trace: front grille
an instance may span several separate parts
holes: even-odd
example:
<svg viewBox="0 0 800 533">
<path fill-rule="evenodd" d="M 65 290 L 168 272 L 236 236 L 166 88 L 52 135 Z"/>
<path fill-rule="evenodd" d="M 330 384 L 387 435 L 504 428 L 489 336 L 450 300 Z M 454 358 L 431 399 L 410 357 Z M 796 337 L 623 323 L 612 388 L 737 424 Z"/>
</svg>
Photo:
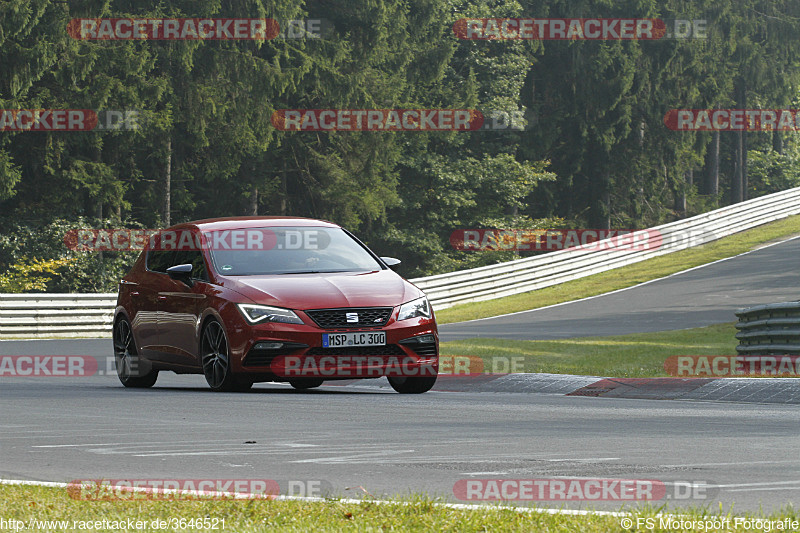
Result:
<svg viewBox="0 0 800 533">
<path fill-rule="evenodd" d="M 406 355 L 400 346 L 393 344 L 381 346 L 360 346 L 354 347 L 324 348 L 318 347 L 312 348 L 306 352 L 306 355 L 319 356 L 323 356 L 327 355 L 332 356 L 402 356 Z"/>
<path fill-rule="evenodd" d="M 345 308 L 308 310 L 304 312 L 320 327 L 324 329 L 356 328 L 375 327 L 384 326 L 388 321 L 391 315 L 393 307 L 371 307 L 369 308 Z M 357 314 L 357 322 L 348 322 L 348 315 L 352 317 Z"/>
<path fill-rule="evenodd" d="M 412 349 L 417 355 L 422 356 L 437 356 L 436 343 L 410 343 L 405 345 Z"/>
</svg>

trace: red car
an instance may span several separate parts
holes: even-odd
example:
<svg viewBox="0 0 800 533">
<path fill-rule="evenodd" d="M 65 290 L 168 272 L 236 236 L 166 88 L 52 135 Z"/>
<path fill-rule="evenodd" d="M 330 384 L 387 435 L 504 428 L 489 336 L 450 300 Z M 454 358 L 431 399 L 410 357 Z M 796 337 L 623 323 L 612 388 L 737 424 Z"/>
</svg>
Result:
<svg viewBox="0 0 800 533">
<path fill-rule="evenodd" d="M 113 338 L 118 377 L 126 387 L 152 387 L 162 369 L 180 373 L 202 373 L 214 391 L 247 390 L 254 382 L 283 381 L 298 389 L 314 388 L 329 380 L 387 377 L 392 387 L 399 393 L 424 393 L 434 385 L 438 371 L 438 333 L 433 311 L 423 292 L 388 268 L 400 262 L 390 257 L 378 257 L 348 231 L 330 222 L 292 217 L 239 217 L 203 220 L 174 226 L 153 236 L 129 273 L 121 280 L 114 320 Z"/>
</svg>

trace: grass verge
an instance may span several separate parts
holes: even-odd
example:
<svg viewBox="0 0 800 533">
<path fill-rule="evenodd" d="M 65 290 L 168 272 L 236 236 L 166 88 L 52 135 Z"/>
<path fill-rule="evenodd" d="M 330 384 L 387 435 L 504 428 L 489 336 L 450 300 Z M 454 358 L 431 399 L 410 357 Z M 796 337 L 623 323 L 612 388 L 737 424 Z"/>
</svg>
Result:
<svg viewBox="0 0 800 533">
<path fill-rule="evenodd" d="M 8 527 L 8 520 L 24 521 L 26 528 L 35 530 L 70 531 L 80 530 L 80 521 L 142 522 L 146 527 L 130 529 L 123 526 L 126 531 L 155 531 L 198 530 L 191 527 L 155 528 L 149 525 L 155 520 L 217 519 L 219 531 L 455 531 L 463 532 L 508 531 L 590 532 L 629 531 L 645 528 L 644 520 L 652 519 L 654 527 L 646 527 L 647 531 L 676 531 L 675 527 L 662 527 L 657 508 L 649 508 L 635 511 L 628 517 L 633 527 L 622 527 L 623 518 L 605 515 L 576 515 L 520 512 L 499 507 L 488 507 L 484 509 L 455 509 L 436 505 L 432 499 L 419 498 L 388 504 L 362 503 L 344 503 L 334 500 L 320 502 L 245 500 L 183 501 L 84 501 L 70 499 L 65 489 L 43 487 L 0 485 L 0 516 L 3 530 L 14 530 Z M 757 515 L 774 521 L 795 521 L 800 519 L 796 510 L 789 508 L 769 515 Z M 687 510 L 674 520 L 713 520 L 716 518 L 701 510 Z M 758 531 L 763 530 L 743 527 L 720 528 L 705 527 L 704 531 Z M 52 524 L 48 527 L 41 521 L 66 521 L 66 527 Z M 722 512 L 734 525 L 734 515 Z M 92 530 L 107 530 L 101 527 L 91 527 Z M 752 518 L 756 515 L 741 515 Z"/>
<path fill-rule="evenodd" d="M 498 299 L 459 305 L 436 312 L 437 323 L 443 324 L 493 316 L 538 308 L 610 292 L 662 277 L 694 267 L 743 253 L 770 242 L 783 239 L 800 233 L 800 214 L 718 240 L 702 246 L 668 254 L 628 266 L 542 289 Z"/>
<path fill-rule="evenodd" d="M 613 336 L 534 341 L 485 338 L 473 338 L 442 343 L 440 349 L 442 355 L 465 355 L 482 357 L 487 372 L 492 370 L 492 357 L 499 356 L 505 358 L 522 357 L 522 372 L 569 374 L 615 377 L 654 377 L 667 376 L 664 366 L 665 359 L 674 355 L 735 355 L 736 340 L 734 322 L 705 327 L 681 330 Z"/>
</svg>

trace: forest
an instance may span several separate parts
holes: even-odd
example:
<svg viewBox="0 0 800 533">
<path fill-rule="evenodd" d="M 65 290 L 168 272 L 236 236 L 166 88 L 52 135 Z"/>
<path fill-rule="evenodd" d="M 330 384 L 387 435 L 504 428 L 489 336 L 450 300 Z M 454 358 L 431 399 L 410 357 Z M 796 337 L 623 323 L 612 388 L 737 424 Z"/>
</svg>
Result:
<svg viewBox="0 0 800 533">
<path fill-rule="evenodd" d="M 73 228 L 161 228 L 194 219 L 244 215 L 313 217 L 342 224 L 379 254 L 399 257 L 401 275 L 415 277 L 479 266 L 542 252 L 460 251 L 450 244 L 451 233 L 464 228 L 645 228 L 800 185 L 800 146 L 796 127 L 730 131 L 676 130 L 665 119 L 675 110 L 752 109 L 788 110 L 800 107 L 800 3 L 795 0 L 558 0 L 497 2 L 478 0 L 298 0 L 120 1 L 3 0 L 0 4 L 0 86 L 0 121 L 0 292 L 112 292 L 137 253 L 72 251 L 64 243 L 64 235 Z M 415 131 L 289 128 L 276 119 L 288 110 L 477 110 L 493 127 Z M 127 38 L 99 38 L 101 28 L 87 38 L 80 19 L 228 19 L 266 19 L 261 38 Z M 655 19 L 666 31 L 654 38 L 559 38 L 551 32 L 538 38 L 507 38 L 485 26 L 468 26 L 471 19 Z M 14 129 L 18 110 L 94 110 L 99 125 L 80 131 Z"/>
</svg>

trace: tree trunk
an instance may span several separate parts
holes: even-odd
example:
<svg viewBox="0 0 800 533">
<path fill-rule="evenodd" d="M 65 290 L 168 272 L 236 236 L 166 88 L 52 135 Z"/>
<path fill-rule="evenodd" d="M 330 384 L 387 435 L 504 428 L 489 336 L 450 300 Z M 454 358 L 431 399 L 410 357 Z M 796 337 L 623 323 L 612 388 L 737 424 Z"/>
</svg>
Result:
<svg viewBox="0 0 800 533">
<path fill-rule="evenodd" d="M 251 189 L 250 202 L 250 215 L 254 216 L 258 216 L 258 186 L 254 184 Z"/>
<path fill-rule="evenodd" d="M 171 136 L 167 141 L 166 150 L 167 154 L 165 164 L 165 171 L 163 187 L 162 222 L 165 227 L 171 226 L 171 163 L 172 149 Z"/>
<path fill-rule="evenodd" d="M 674 209 L 682 218 L 686 216 L 686 174 L 675 176 L 673 192 L 674 198 Z"/>
<path fill-rule="evenodd" d="M 742 168 L 742 199 L 743 201 L 748 199 L 748 195 L 749 181 L 747 167 L 748 169 L 747 147 L 748 145 L 746 132 L 740 132 L 741 138 L 741 146 Z"/>
<path fill-rule="evenodd" d="M 693 169 L 690 168 L 684 172 L 684 183 L 682 184 L 681 197 L 681 209 L 682 217 L 686 218 L 687 214 L 687 190 L 690 190 L 694 185 L 694 180 Z"/>
<path fill-rule="evenodd" d="M 772 136 L 772 143 L 773 151 L 779 154 L 783 154 L 783 139 L 780 132 L 778 130 L 774 130 Z"/>
<path fill-rule="evenodd" d="M 281 175 L 280 176 L 280 185 L 281 189 L 280 200 L 279 213 L 283 216 L 287 215 L 287 199 L 288 195 L 287 172 L 287 167 L 285 159 L 283 162 Z"/>
<path fill-rule="evenodd" d="M 706 159 L 706 179 L 704 189 L 705 194 L 717 196 L 719 189 L 719 174 L 720 152 L 720 131 L 715 131 L 712 135 L 712 139 L 707 152 Z"/>
<path fill-rule="evenodd" d="M 98 220 L 102 220 L 103 216 L 103 200 L 98 198 L 95 208 L 96 212 L 96 216 Z M 102 161 L 102 149 L 100 143 L 95 145 L 95 162 L 101 165 Z"/>
<path fill-rule="evenodd" d="M 610 229 L 611 225 L 611 212 L 612 208 L 611 204 L 610 187 L 610 177 L 608 173 L 603 173 L 602 190 L 600 195 L 601 203 L 600 209 L 601 217 L 601 224 L 597 227 L 600 229 Z"/>
<path fill-rule="evenodd" d="M 737 203 L 743 201 L 746 197 L 747 178 L 746 161 L 746 147 L 745 134 L 743 130 L 740 130 L 735 133 L 734 152 L 735 169 L 731 189 L 731 203 Z M 746 87 L 745 80 L 741 77 L 737 79 L 735 86 L 736 105 L 738 109 L 746 109 Z"/>
<path fill-rule="evenodd" d="M 740 131 L 735 133 L 734 152 L 734 170 L 731 188 L 731 204 L 740 203 L 743 199 L 743 194 L 742 190 L 743 182 L 743 168 L 742 147 L 743 132 Z"/>
</svg>

